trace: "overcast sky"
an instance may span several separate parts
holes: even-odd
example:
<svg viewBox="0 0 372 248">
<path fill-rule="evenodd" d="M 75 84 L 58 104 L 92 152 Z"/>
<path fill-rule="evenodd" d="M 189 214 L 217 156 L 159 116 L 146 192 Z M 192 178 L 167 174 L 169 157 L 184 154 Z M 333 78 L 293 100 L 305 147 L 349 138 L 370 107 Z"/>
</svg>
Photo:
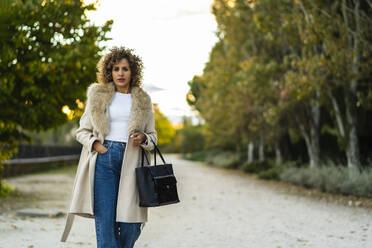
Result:
<svg viewBox="0 0 372 248">
<path fill-rule="evenodd" d="M 98 25 L 102 25 L 106 20 L 113 19 L 112 32 L 108 35 L 114 39 L 107 43 L 108 47 L 124 45 L 135 50 L 142 58 L 145 66 L 144 75 L 144 88 L 149 92 L 154 103 L 158 103 L 161 110 L 172 122 L 177 123 L 181 120 L 182 115 L 192 115 L 191 109 L 187 105 L 185 96 L 188 90 L 187 82 L 195 75 L 200 75 L 209 56 L 210 51 L 217 40 L 215 33 L 216 29 L 216 23 L 210 7 L 213 0 L 156 0 L 138 0 L 134 1 L 124 0 L 100 0 L 97 6 L 97 11 L 88 13 L 88 18 Z M 86 4 L 92 1 L 86 0 Z"/>
</svg>

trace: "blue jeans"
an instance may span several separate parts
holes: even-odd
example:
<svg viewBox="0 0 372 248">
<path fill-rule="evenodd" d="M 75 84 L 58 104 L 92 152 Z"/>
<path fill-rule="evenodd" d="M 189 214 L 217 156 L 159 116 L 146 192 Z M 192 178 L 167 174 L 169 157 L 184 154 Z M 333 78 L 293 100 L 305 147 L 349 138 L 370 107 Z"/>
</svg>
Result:
<svg viewBox="0 0 372 248">
<path fill-rule="evenodd" d="M 124 142 L 105 140 L 103 144 L 108 150 L 102 154 L 98 153 L 95 167 L 94 186 L 94 215 L 96 232 L 97 244 L 97 248 L 132 248 L 141 233 L 141 223 L 136 223 L 116 222 L 116 210 L 118 190 L 123 156 L 126 145 Z"/>
</svg>

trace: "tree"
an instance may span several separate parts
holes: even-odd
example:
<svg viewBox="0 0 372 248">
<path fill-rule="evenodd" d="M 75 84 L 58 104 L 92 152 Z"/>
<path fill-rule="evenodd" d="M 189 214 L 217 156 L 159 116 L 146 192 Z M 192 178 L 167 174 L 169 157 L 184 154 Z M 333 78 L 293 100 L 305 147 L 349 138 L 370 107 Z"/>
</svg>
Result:
<svg viewBox="0 0 372 248">
<path fill-rule="evenodd" d="M 372 23 L 371 10 L 372 6 L 371 1 L 353 0 L 295 0 L 233 0 L 214 0 L 212 7 L 218 26 L 217 36 L 219 40 L 213 48 L 202 75 L 196 76 L 189 83 L 188 103 L 197 110 L 206 122 L 206 127 L 210 136 L 206 140 L 207 146 L 213 143 L 221 148 L 234 149 L 244 146 L 248 146 L 248 154 L 253 155 L 253 144 L 258 146 L 260 160 L 265 159 L 265 152 L 274 147 L 278 163 L 282 158 L 282 139 L 298 144 L 298 137 L 302 137 L 301 143 L 306 145 L 310 166 L 315 168 L 326 155 L 326 151 L 331 148 L 322 149 L 322 138 L 332 135 L 338 138 L 339 150 L 345 150 L 349 168 L 360 166 L 359 149 L 359 137 L 361 133 L 369 134 L 366 122 L 371 120 L 365 116 L 371 111 L 371 65 L 372 38 L 370 30 Z M 336 139 L 331 141 L 337 146 Z M 360 120 L 365 121 L 361 126 Z"/>
<path fill-rule="evenodd" d="M 48 1 L 28 0 L 22 1 L 18 0 L 12 2 L 6 11 L 0 15 L 5 19 L 6 27 L 2 26 L 0 36 L 1 57 L 0 64 L 0 106 L 2 110 L 0 114 L 0 143 L 15 144 L 23 140 L 30 140 L 25 131 L 40 131 L 59 126 L 69 120 L 62 111 L 63 106 L 67 105 L 72 111 L 79 110 L 78 104 L 79 100 L 84 101 L 86 88 L 95 78 L 95 65 L 99 58 L 99 52 L 103 50 L 100 42 L 108 40 L 106 34 L 111 28 L 112 21 L 108 21 L 104 26 L 100 27 L 91 24 L 85 15 L 86 11 L 95 10 L 94 4 L 84 5 L 82 1 Z"/>
<path fill-rule="evenodd" d="M 86 11 L 96 10 L 94 4 L 84 5 L 82 1 L 60 0 L 53 1 L 25 0 L 3 0 L 0 6 L 0 109 L 0 162 L 10 158 L 12 153 L 16 152 L 16 144 L 23 141 L 31 141 L 27 131 L 42 131 L 62 125 L 69 120 L 62 110 L 65 105 L 72 111 L 81 111 L 80 103 L 85 100 L 86 87 L 95 79 L 95 66 L 99 58 L 99 52 L 104 49 L 99 42 L 108 40 L 106 34 L 111 28 L 112 21 L 108 21 L 101 28 L 90 23 L 85 14 Z"/>
<path fill-rule="evenodd" d="M 366 65 L 371 63 L 372 36 L 370 30 L 372 23 L 371 13 L 372 5 L 370 1 L 362 1 L 358 0 L 348 1 L 343 0 L 336 3 L 334 8 L 336 11 L 330 13 L 339 24 L 334 26 L 333 34 L 338 34 L 326 37 L 335 45 L 328 50 L 331 59 L 330 63 L 334 70 L 339 72 L 332 77 L 333 87 L 329 94 L 332 104 L 339 133 L 340 141 L 341 145 L 346 152 L 348 167 L 361 167 L 358 131 L 358 113 L 361 109 L 357 107 L 362 101 L 363 91 L 362 81 L 369 86 L 364 89 L 371 89 L 370 76 L 370 67 Z M 341 94 L 342 97 L 337 96 Z"/>
<path fill-rule="evenodd" d="M 370 33 L 370 27 L 372 23 L 372 19 L 369 14 L 372 6 L 368 2 L 356 0 L 350 1 L 338 0 L 340 1 L 312 1 L 304 0 L 298 2 L 307 23 L 307 29 L 312 31 L 313 35 L 306 34 L 311 37 L 316 36 L 317 41 L 313 45 L 313 57 L 307 56 L 306 60 L 308 64 L 307 67 L 315 69 L 308 72 L 308 75 L 318 75 L 320 79 L 318 91 L 328 98 L 333 115 L 334 121 L 338 131 L 339 144 L 346 154 L 348 167 L 360 167 L 360 159 L 358 129 L 358 116 L 364 110 L 359 107 L 363 101 L 363 96 L 367 95 L 370 90 L 370 69 L 365 66 L 371 62 L 371 53 L 372 41 Z M 362 81 L 365 86 L 361 86 Z"/>
<path fill-rule="evenodd" d="M 204 127 L 203 126 L 199 124 L 195 125 L 192 124 L 192 120 L 191 117 L 183 116 L 183 118 L 182 129 L 179 129 L 180 132 L 182 136 L 181 141 L 181 150 L 184 155 L 187 152 L 199 152 L 203 150 L 204 149 L 205 139 Z"/>
<path fill-rule="evenodd" d="M 153 104 L 154 113 L 155 125 L 157 133 L 158 141 L 157 143 L 160 145 L 164 145 L 169 143 L 172 139 L 175 134 L 175 129 L 172 125 L 172 124 L 168 119 L 160 110 L 157 104 Z"/>
</svg>

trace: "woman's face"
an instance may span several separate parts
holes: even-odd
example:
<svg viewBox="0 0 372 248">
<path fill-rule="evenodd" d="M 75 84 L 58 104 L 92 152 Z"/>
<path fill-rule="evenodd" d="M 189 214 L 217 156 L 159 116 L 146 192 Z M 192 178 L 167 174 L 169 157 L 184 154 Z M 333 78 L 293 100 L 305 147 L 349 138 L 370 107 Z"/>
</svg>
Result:
<svg viewBox="0 0 372 248">
<path fill-rule="evenodd" d="M 129 64 L 127 60 L 128 59 L 123 58 L 117 63 L 113 66 L 112 71 L 112 77 L 117 90 L 120 89 L 129 89 L 130 85 L 131 77 L 131 72 Z"/>
</svg>

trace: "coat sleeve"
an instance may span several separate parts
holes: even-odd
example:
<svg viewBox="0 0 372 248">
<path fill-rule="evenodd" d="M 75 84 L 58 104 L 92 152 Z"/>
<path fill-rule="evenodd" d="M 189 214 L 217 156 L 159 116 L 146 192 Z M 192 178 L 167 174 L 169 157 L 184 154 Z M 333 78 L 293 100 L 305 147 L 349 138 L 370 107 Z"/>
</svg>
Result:
<svg viewBox="0 0 372 248">
<path fill-rule="evenodd" d="M 93 144 L 95 140 L 98 140 L 98 138 L 94 136 L 93 131 L 93 127 L 87 111 L 88 107 L 87 105 L 86 108 L 79 122 L 79 127 L 76 131 L 76 140 L 84 146 L 88 151 L 92 152 L 93 150 Z"/>
<path fill-rule="evenodd" d="M 144 149 L 150 151 L 154 149 L 154 144 L 150 141 L 153 141 L 156 145 L 157 143 L 157 133 L 155 129 L 155 122 L 153 112 L 152 110 L 148 118 L 144 133 L 146 137 L 146 141 L 140 145 L 144 148 Z"/>
</svg>

